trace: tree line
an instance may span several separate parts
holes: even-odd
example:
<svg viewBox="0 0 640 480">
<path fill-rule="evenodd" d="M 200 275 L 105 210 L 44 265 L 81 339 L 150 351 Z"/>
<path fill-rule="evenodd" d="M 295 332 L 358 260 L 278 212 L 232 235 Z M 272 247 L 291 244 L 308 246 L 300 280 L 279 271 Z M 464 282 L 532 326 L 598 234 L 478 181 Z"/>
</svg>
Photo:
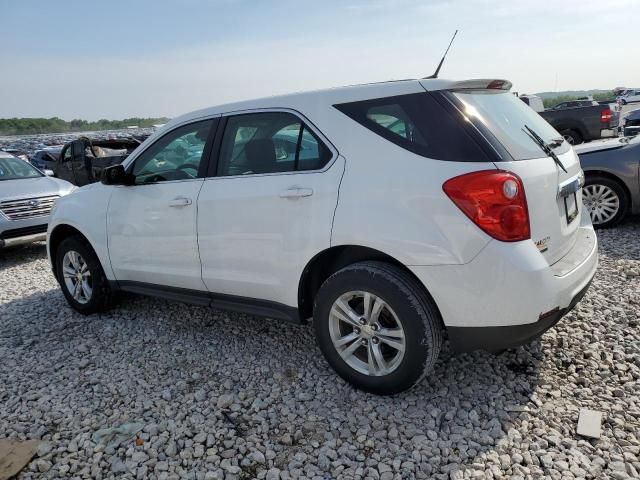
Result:
<svg viewBox="0 0 640 480">
<path fill-rule="evenodd" d="M 566 95 L 561 96 L 553 97 L 543 99 L 543 103 L 545 108 L 550 108 L 564 102 L 577 100 L 580 97 L 576 96 Z M 594 100 L 598 101 L 602 101 L 611 100 L 612 103 L 615 102 L 615 96 L 613 91 L 601 92 L 592 94 Z"/>
<path fill-rule="evenodd" d="M 66 121 L 56 117 L 51 118 L 16 118 L 0 119 L 0 135 L 21 135 L 51 133 L 61 133 L 100 130 L 122 129 L 129 126 L 146 127 L 150 127 L 156 124 L 166 123 L 168 118 L 143 118 L 135 117 L 118 120 L 113 120 L 101 119 L 97 121 L 91 121 L 76 119 L 70 121 Z"/>
</svg>

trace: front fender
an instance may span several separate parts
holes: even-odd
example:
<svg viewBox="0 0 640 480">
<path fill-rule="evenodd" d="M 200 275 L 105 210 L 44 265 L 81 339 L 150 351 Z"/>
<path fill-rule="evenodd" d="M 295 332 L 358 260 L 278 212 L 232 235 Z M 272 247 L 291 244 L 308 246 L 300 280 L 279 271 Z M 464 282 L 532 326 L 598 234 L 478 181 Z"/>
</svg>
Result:
<svg viewBox="0 0 640 480">
<path fill-rule="evenodd" d="M 81 233 L 89 242 L 99 258 L 105 274 L 110 281 L 115 279 L 111 266 L 108 253 L 108 246 L 106 226 L 106 216 L 111 195 L 113 190 L 109 187 L 101 184 L 93 184 L 88 187 L 82 188 L 58 200 L 52 210 L 47 232 L 47 252 L 50 263 L 52 259 L 50 244 L 51 234 L 58 228 L 62 226 L 71 227 Z"/>
</svg>

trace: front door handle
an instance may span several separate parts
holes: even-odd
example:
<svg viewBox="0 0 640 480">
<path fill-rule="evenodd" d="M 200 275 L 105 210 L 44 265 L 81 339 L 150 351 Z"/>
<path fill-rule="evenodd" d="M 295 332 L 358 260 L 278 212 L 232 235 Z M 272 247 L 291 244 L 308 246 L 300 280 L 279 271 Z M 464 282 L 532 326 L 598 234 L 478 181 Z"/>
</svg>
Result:
<svg viewBox="0 0 640 480">
<path fill-rule="evenodd" d="M 171 207 L 180 207 L 187 206 L 192 204 L 192 200 L 190 198 L 184 197 L 177 197 L 172 199 L 169 203 L 170 208 Z"/>
<path fill-rule="evenodd" d="M 308 197 L 313 195 L 313 189 L 309 188 L 304 188 L 295 186 L 287 189 L 279 193 L 280 198 L 293 198 Z"/>
</svg>

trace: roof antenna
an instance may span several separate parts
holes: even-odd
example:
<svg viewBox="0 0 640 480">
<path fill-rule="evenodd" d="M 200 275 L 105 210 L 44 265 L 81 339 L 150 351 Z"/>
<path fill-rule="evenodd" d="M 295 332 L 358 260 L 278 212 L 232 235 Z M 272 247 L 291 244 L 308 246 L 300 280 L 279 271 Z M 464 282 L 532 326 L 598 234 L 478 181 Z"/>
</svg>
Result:
<svg viewBox="0 0 640 480">
<path fill-rule="evenodd" d="M 426 77 L 423 78 L 427 79 L 434 79 L 438 78 L 438 75 L 441 68 L 448 52 L 458 32 L 457 28 L 441 60 L 438 65 L 438 66 L 433 75 Z"/>
</svg>

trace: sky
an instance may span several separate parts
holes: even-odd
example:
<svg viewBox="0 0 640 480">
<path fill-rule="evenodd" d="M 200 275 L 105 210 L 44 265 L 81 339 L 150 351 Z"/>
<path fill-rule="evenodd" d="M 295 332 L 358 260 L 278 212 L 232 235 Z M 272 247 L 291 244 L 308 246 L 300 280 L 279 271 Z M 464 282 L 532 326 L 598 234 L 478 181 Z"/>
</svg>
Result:
<svg viewBox="0 0 640 480">
<path fill-rule="evenodd" d="M 439 76 L 443 78 L 505 78 L 513 81 L 514 89 L 524 94 L 546 91 L 640 86 L 640 65 L 634 55 L 638 41 L 635 30 L 640 24 L 640 0 L 265 0 L 0 0 L 0 117 L 52 117 L 84 119 L 175 116 L 196 109 L 233 101 L 306 90 L 385 80 L 423 77 L 432 74 L 456 28 L 460 31 Z"/>
</svg>

